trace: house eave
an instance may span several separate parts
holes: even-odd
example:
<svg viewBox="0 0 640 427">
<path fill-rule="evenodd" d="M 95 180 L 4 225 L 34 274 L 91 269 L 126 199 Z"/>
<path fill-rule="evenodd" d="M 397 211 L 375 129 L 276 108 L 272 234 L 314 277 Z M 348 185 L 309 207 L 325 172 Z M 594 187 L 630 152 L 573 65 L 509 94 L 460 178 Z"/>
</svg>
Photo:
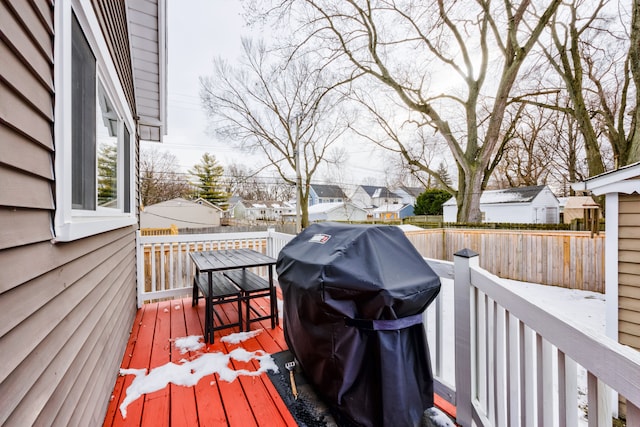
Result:
<svg viewBox="0 0 640 427">
<path fill-rule="evenodd" d="M 600 195 L 613 192 L 630 194 L 634 192 L 640 193 L 640 162 L 623 167 L 617 170 L 604 173 L 587 179 L 581 182 L 571 183 L 571 188 L 575 191 L 590 191 L 596 195 Z"/>
<path fill-rule="evenodd" d="M 127 1 L 127 15 L 131 57 L 131 63 L 137 113 L 138 131 L 141 140 L 162 142 L 163 136 L 167 134 L 167 31 L 166 0 L 154 0 L 158 8 L 142 10 L 142 3 Z"/>
</svg>

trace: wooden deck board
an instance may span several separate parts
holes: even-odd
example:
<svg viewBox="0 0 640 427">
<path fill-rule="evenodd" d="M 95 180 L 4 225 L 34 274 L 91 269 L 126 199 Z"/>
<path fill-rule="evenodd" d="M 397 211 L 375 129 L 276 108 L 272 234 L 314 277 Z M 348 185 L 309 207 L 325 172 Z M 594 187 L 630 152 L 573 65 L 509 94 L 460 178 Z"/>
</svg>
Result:
<svg viewBox="0 0 640 427">
<path fill-rule="evenodd" d="M 173 426 L 193 426 L 198 424 L 198 419 L 194 387 L 186 387 L 178 385 L 170 384 L 170 424 Z M 190 302 L 186 305 L 184 300 L 178 300 L 174 302 L 174 309 L 171 310 L 171 362 L 178 363 L 184 359 L 191 359 L 195 354 L 191 352 L 183 354 L 175 345 L 175 339 L 187 336 L 186 319 L 186 309 L 191 308 Z M 195 334 L 200 336 L 200 333 Z"/>
<path fill-rule="evenodd" d="M 266 374 L 258 376 L 240 376 L 232 382 L 221 380 L 217 374 L 205 376 L 193 388 L 171 384 L 163 389 L 140 397 L 128 405 L 126 420 L 122 416 L 119 407 L 125 398 L 127 389 L 134 379 L 133 375 L 119 376 L 114 386 L 113 396 L 106 413 L 103 426 L 178 426 L 270 426 L 289 427 L 297 424 Z M 201 350 L 182 354 L 175 344 L 177 338 L 203 335 L 205 300 L 200 300 L 198 306 L 192 307 L 190 298 L 143 305 L 137 314 L 120 368 L 143 369 L 150 370 L 170 362 L 179 364 L 186 360 L 193 360 L 203 353 L 228 352 L 240 347 L 248 351 L 262 350 L 271 355 L 287 348 L 282 327 L 270 328 L 270 321 L 265 320 L 251 324 L 251 331 L 262 329 L 261 333 L 238 344 L 222 343 L 219 338 L 240 331 L 237 327 L 216 331 L 214 344 L 206 344 Z M 221 313 L 227 321 L 237 319 L 237 305 L 223 303 Z M 232 368 L 256 371 L 260 365 L 257 361 L 243 362 L 231 359 Z M 255 301 L 260 310 L 266 312 L 269 302 L 265 299 Z"/>
<path fill-rule="evenodd" d="M 170 340 L 171 312 L 173 305 L 173 301 L 165 301 L 158 304 L 158 308 L 157 312 L 149 365 L 149 371 L 155 367 L 164 365 L 170 362 Z M 169 426 L 170 414 L 170 395 L 169 386 L 162 389 L 145 395 L 144 402 L 141 425 L 149 425 L 154 422 L 157 427 Z"/>
<path fill-rule="evenodd" d="M 226 416 L 217 383 L 218 379 L 215 376 L 207 381 L 207 379 L 199 382 L 193 387 L 195 397 L 196 415 L 200 425 L 205 426 L 209 426 L 226 425 Z M 189 336 L 194 335 L 203 336 L 204 312 L 204 307 L 200 310 L 194 310 L 189 299 L 184 299 L 184 305 L 185 309 L 184 311 L 187 334 Z M 200 300 L 200 305 L 204 306 L 204 300 Z M 202 317 L 198 316 L 202 312 Z M 191 354 L 192 358 L 196 354 Z"/>
</svg>

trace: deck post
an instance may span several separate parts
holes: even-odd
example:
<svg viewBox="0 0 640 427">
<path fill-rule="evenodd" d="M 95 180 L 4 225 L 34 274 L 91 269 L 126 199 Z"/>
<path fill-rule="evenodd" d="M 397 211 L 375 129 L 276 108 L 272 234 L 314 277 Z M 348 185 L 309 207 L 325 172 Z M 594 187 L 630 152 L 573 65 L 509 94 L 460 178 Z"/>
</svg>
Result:
<svg viewBox="0 0 640 427">
<path fill-rule="evenodd" d="M 463 426 L 472 426 L 473 409 L 472 400 L 472 380 L 475 370 L 473 369 L 471 353 L 472 343 L 471 314 L 471 288 L 470 267 L 479 267 L 479 254 L 469 249 L 464 249 L 454 253 L 454 307 L 455 329 L 455 379 L 456 401 L 456 423 Z"/>
<path fill-rule="evenodd" d="M 144 246 L 141 240 L 141 234 L 140 230 L 136 230 L 136 289 L 137 309 L 141 308 L 143 304 L 143 293 L 145 284 L 144 265 Z"/>
<path fill-rule="evenodd" d="M 271 227 L 269 227 L 268 229 L 267 227 L 266 249 L 266 255 L 273 257 L 277 256 L 275 249 L 274 238 L 273 234 L 275 233 L 275 228 Z"/>
</svg>

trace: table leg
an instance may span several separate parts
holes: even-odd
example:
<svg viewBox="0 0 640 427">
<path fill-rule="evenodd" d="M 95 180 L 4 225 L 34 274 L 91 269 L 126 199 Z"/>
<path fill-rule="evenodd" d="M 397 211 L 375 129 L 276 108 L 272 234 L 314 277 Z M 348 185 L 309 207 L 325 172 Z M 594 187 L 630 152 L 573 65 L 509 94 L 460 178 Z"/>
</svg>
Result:
<svg viewBox="0 0 640 427">
<path fill-rule="evenodd" d="M 206 310 L 205 317 L 205 342 L 212 344 L 214 342 L 213 323 L 212 302 L 211 297 L 213 293 L 212 284 L 212 279 L 213 274 L 210 270 L 207 274 L 208 278 L 208 295 L 206 299 L 205 310 Z"/>
<path fill-rule="evenodd" d="M 268 273 L 268 277 L 270 290 L 270 304 L 271 326 L 273 330 L 279 323 L 277 304 L 277 297 L 273 279 L 273 265 L 269 265 Z"/>
<path fill-rule="evenodd" d="M 250 332 L 250 304 L 251 300 L 249 291 L 245 293 L 243 290 L 242 294 L 243 294 L 245 298 L 246 310 L 246 332 Z M 243 289 L 247 289 L 246 282 L 246 268 L 243 268 L 242 271 L 243 273 L 242 282 L 244 286 Z"/>
</svg>

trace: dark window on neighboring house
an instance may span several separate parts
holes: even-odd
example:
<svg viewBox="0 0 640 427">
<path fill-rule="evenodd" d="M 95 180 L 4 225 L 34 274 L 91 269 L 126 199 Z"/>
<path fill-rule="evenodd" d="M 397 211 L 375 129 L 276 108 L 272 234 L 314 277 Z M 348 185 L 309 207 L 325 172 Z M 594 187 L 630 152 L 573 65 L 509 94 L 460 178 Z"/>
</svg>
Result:
<svg viewBox="0 0 640 427">
<path fill-rule="evenodd" d="M 75 209 L 96 210 L 96 65 L 96 61 L 89 44 L 74 14 L 72 30 L 72 109 L 72 207 Z"/>
</svg>

